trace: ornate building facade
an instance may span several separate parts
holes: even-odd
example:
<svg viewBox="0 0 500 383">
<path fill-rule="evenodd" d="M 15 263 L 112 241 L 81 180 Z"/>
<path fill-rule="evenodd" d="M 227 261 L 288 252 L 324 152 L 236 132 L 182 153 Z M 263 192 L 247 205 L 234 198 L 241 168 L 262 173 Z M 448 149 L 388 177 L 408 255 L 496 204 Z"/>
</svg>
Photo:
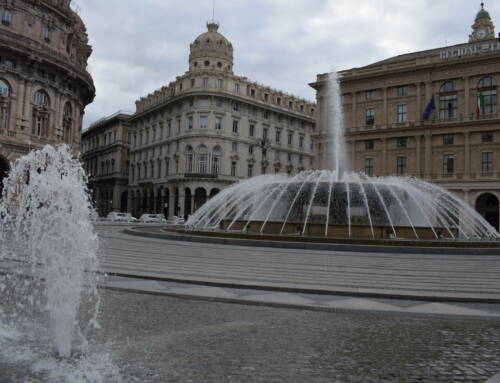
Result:
<svg viewBox="0 0 500 383">
<path fill-rule="evenodd" d="M 126 112 L 120 111 L 110 116 L 102 119 L 94 123 L 82 133 L 82 161 L 89 179 L 88 185 L 96 210 L 100 216 L 105 216 L 112 211 L 127 211 L 128 197 L 128 180 L 129 162 L 128 157 L 130 140 L 128 119 L 132 116 Z"/>
<path fill-rule="evenodd" d="M 495 227 L 499 228 L 500 174 L 500 116 L 497 103 L 497 93 L 500 80 L 500 39 L 495 38 L 494 26 L 491 17 L 482 6 L 476 17 L 468 43 L 397 56 L 360 68 L 355 68 L 341 72 L 342 102 L 345 115 L 345 132 L 347 144 L 347 156 L 353 170 L 376 176 L 389 175 L 401 175 L 416 176 L 440 185 L 457 194 L 473 206 Z M 321 74 L 311 86 L 317 91 L 317 101 L 319 110 L 316 167 L 322 167 L 326 158 L 327 142 L 325 133 L 329 125 L 329 114 L 326 105 L 328 74 Z"/>
<path fill-rule="evenodd" d="M 313 147 L 311 137 L 315 128 L 315 104 L 299 98 L 256 83 L 233 73 L 233 46 L 218 30 L 218 24 L 210 21 L 207 25 L 208 30 L 196 38 L 190 47 L 189 70 L 173 82 L 136 102 L 136 113 L 130 118 L 130 133 L 131 137 L 129 183 L 129 211 L 136 215 L 146 212 L 162 212 L 168 215 L 189 215 L 208 199 L 225 187 L 243 178 L 268 173 L 286 172 L 290 174 L 313 167 Z"/>
<path fill-rule="evenodd" d="M 70 0 L 47 0 L 43 1 L 23 0 L 0 0 L 0 183 L 10 167 L 9 163 L 33 148 L 39 148 L 47 144 L 56 145 L 62 143 L 68 143 L 76 153 L 80 148 L 80 137 L 84 107 L 94 99 L 95 90 L 91 76 L 87 71 L 87 60 L 92 52 L 84 24 L 80 18 L 70 7 Z"/>
</svg>

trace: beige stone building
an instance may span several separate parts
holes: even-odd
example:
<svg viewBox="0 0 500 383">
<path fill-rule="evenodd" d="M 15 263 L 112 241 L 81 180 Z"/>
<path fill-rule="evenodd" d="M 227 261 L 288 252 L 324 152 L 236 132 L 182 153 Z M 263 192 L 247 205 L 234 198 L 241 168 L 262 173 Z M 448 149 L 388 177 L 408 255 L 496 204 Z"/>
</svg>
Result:
<svg viewBox="0 0 500 383">
<path fill-rule="evenodd" d="M 129 160 L 128 160 L 130 140 L 128 123 L 131 113 L 120 111 L 94 123 L 82 133 L 82 161 L 89 179 L 88 187 L 92 197 L 94 205 L 99 215 L 105 216 L 112 211 L 127 211 L 128 197 L 128 182 Z"/>
<path fill-rule="evenodd" d="M 218 23 L 208 22 L 207 31 L 196 38 L 190 47 L 189 68 L 187 72 L 160 89 L 136 102 L 136 112 L 130 119 L 131 140 L 129 182 L 129 211 L 136 215 L 146 212 L 163 212 L 167 215 L 189 215 L 208 199 L 225 187 L 243 178 L 269 173 L 286 172 L 290 174 L 313 167 L 313 149 L 311 137 L 315 127 L 315 104 L 233 74 L 233 46 L 218 30 Z"/>
<path fill-rule="evenodd" d="M 10 168 L 10 162 L 33 148 L 39 148 L 47 144 L 68 143 L 77 154 L 80 148 L 80 137 L 84 107 L 94 99 L 95 91 L 92 79 L 87 70 L 87 60 L 92 51 L 89 45 L 85 27 L 81 19 L 70 7 L 70 0 L 48 0 L 42 1 L 14 0 L 0 0 L 0 182 Z"/>
<path fill-rule="evenodd" d="M 468 43 L 397 56 L 360 68 L 355 68 L 341 72 L 342 101 L 345 114 L 345 129 L 347 157 L 353 170 L 376 176 L 385 175 L 404 175 L 420 177 L 451 190 L 477 209 L 494 227 L 499 228 L 500 172 L 500 117 L 497 104 L 497 93 L 500 80 L 500 39 L 495 38 L 494 25 L 488 12 L 482 8 L 476 17 Z M 311 86 L 317 90 L 317 101 L 319 110 L 316 167 L 323 167 L 327 146 L 325 133 L 329 125 L 329 117 L 326 103 L 328 74 L 321 74 Z M 431 107 L 433 100 L 435 108 Z"/>
</svg>

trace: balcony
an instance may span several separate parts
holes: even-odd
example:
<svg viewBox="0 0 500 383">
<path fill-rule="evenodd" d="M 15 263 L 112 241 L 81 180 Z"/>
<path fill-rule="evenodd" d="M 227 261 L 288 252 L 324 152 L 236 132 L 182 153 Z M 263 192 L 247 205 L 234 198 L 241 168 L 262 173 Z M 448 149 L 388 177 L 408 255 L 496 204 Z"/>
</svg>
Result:
<svg viewBox="0 0 500 383">
<path fill-rule="evenodd" d="M 185 173 L 184 176 L 184 178 L 189 178 L 208 179 L 216 179 L 218 178 L 218 174 L 204 173 Z"/>
</svg>

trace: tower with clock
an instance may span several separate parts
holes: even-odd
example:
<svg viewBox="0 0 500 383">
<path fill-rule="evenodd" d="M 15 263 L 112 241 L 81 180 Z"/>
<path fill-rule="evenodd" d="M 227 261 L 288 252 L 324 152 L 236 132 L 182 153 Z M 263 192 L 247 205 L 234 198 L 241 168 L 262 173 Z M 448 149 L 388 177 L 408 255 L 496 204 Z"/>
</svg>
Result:
<svg viewBox="0 0 500 383">
<path fill-rule="evenodd" d="M 481 3 L 481 9 L 476 16 L 475 22 L 472 26 L 473 31 L 469 38 L 469 42 L 474 42 L 492 39 L 496 38 L 495 37 L 495 28 L 490 15 L 484 8 L 484 3 Z"/>
</svg>

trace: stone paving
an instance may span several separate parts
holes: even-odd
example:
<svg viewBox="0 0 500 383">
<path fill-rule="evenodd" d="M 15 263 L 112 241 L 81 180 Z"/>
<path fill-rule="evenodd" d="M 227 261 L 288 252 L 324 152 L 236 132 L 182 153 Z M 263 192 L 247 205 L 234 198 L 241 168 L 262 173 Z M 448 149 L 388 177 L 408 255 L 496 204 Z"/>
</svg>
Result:
<svg viewBox="0 0 500 383">
<path fill-rule="evenodd" d="M 221 285 L 232 285 L 240 287 L 263 287 L 280 290 L 335 293 L 370 296 L 387 296 L 411 299 L 441 299 L 445 301 L 461 300 L 492 301 L 500 303 L 500 254 L 486 255 L 459 255 L 450 250 L 450 254 L 420 254 L 331 251 L 286 249 L 189 242 L 137 237 L 121 233 L 120 228 L 106 227 L 100 231 L 104 253 L 101 266 L 106 271 L 120 274 Z"/>
</svg>

